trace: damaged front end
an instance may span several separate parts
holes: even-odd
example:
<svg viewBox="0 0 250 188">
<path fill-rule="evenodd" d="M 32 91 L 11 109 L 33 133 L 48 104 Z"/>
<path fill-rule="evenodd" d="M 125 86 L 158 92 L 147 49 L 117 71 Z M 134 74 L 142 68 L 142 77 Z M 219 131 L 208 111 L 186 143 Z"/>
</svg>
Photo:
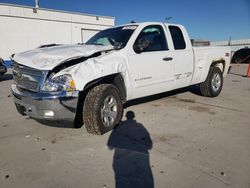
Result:
<svg viewBox="0 0 250 188">
<path fill-rule="evenodd" d="M 36 119 L 64 120 L 73 120 L 75 115 L 77 105 L 78 97 L 78 91 L 75 90 L 74 83 L 70 76 L 67 75 L 54 78 L 51 78 L 52 74 L 48 77 L 50 71 L 42 71 L 14 63 L 13 70 L 13 74 L 14 84 L 11 85 L 12 96 L 14 100 L 17 109 L 20 114 L 29 116 Z"/>
<path fill-rule="evenodd" d="M 53 51 L 60 51 L 65 47 L 61 46 L 56 47 L 52 46 L 47 47 L 36 49 L 32 52 L 31 51 L 17 54 L 12 57 L 13 65 L 13 75 L 14 83 L 11 87 L 12 95 L 17 109 L 20 114 L 29 116 L 35 119 L 62 120 L 74 120 L 77 109 L 78 97 L 79 92 L 76 88 L 76 84 L 71 74 L 68 73 L 59 75 L 60 71 L 85 61 L 88 59 L 100 56 L 104 52 L 111 49 L 102 49 L 97 46 L 96 50 L 93 46 L 80 48 L 75 46 L 66 49 L 70 49 L 72 53 L 75 52 L 75 55 L 71 54 L 68 58 L 65 54 L 59 55 L 54 52 L 56 56 L 61 56 L 60 61 L 53 56 L 47 57 L 49 56 L 46 52 L 49 50 L 49 53 L 53 54 Z M 46 57 L 42 61 L 41 56 L 46 53 Z M 85 49 L 91 50 L 89 52 Z M 29 54 L 31 58 L 28 58 Z"/>
</svg>

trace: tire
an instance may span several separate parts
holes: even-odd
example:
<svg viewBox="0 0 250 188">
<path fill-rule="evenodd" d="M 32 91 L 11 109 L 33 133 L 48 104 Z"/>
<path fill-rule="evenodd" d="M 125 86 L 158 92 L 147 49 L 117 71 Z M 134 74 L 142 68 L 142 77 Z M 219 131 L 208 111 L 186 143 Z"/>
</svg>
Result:
<svg viewBox="0 0 250 188">
<path fill-rule="evenodd" d="M 200 90 L 202 95 L 208 97 L 215 97 L 219 95 L 222 89 L 223 85 L 223 75 L 221 70 L 217 67 L 211 67 L 209 71 L 208 75 L 205 81 L 206 82 L 201 83 L 200 86 Z"/>
<path fill-rule="evenodd" d="M 118 89 L 114 86 L 110 84 L 100 84 L 89 91 L 85 99 L 83 109 L 83 122 L 88 132 L 92 134 L 101 135 L 113 129 L 120 121 L 122 117 L 123 113 L 123 106 L 120 94 Z"/>
</svg>

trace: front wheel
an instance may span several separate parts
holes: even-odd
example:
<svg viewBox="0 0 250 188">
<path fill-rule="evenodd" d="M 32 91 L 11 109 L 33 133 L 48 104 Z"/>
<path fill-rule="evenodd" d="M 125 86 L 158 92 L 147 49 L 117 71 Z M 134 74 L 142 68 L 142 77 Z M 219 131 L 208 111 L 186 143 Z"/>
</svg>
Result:
<svg viewBox="0 0 250 188">
<path fill-rule="evenodd" d="M 223 75 L 221 70 L 217 67 L 211 67 L 208 74 L 207 78 L 204 82 L 200 84 L 200 90 L 202 95 L 208 97 L 215 97 L 219 95 L 222 89 L 223 85 Z"/>
<path fill-rule="evenodd" d="M 100 84 L 89 91 L 85 99 L 83 110 L 83 121 L 86 128 L 89 133 L 94 134 L 101 135 L 113 129 L 120 121 L 122 117 L 123 113 L 123 106 L 119 91 L 116 87 L 110 84 Z"/>
</svg>

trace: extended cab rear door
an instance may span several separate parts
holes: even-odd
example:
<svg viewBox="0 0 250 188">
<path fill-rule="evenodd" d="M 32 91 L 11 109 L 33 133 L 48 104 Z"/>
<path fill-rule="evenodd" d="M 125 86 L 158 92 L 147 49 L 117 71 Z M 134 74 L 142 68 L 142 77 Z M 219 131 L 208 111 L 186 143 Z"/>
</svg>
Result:
<svg viewBox="0 0 250 188">
<path fill-rule="evenodd" d="M 133 42 L 132 48 L 128 56 L 131 81 L 133 82 L 133 98 L 135 98 L 154 94 L 159 93 L 170 90 L 174 88 L 175 81 L 174 72 L 174 62 L 173 51 L 170 51 L 168 42 L 170 39 L 166 37 L 166 29 L 163 24 L 156 24 L 152 25 L 148 25 L 143 27 L 140 31 L 135 38 Z"/>
<path fill-rule="evenodd" d="M 169 31 L 172 39 L 170 42 L 172 42 L 174 56 L 173 56 L 175 64 L 174 64 L 175 88 L 179 88 L 184 87 L 189 85 L 191 81 L 193 74 L 194 64 L 194 60 L 193 49 L 188 35 L 184 27 L 180 25 L 166 25 L 166 27 Z"/>
</svg>

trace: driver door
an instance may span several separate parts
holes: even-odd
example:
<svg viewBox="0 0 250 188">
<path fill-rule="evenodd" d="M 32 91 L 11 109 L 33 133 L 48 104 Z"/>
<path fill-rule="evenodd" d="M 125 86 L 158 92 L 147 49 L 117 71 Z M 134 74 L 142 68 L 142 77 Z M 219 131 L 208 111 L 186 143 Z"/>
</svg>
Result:
<svg viewBox="0 0 250 188">
<path fill-rule="evenodd" d="M 165 31 L 161 25 L 149 25 L 144 28 L 140 33 L 134 43 L 133 48 L 133 52 L 129 56 L 129 64 L 132 80 L 134 87 L 132 94 L 133 98 L 138 98 L 144 96 L 155 94 L 170 90 L 174 88 L 174 65 L 173 52 L 169 51 L 168 44 L 165 35 Z"/>
</svg>

